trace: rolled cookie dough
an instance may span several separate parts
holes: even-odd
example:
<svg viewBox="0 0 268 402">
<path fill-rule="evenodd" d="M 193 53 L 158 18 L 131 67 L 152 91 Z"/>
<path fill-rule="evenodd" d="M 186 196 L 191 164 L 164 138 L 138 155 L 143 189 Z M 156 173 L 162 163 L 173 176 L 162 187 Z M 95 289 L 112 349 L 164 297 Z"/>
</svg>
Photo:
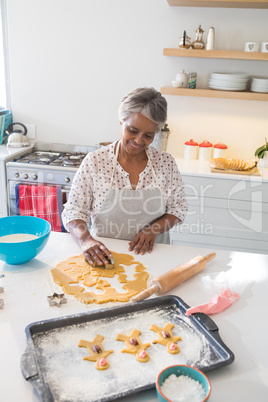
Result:
<svg viewBox="0 0 268 402">
<path fill-rule="evenodd" d="M 136 261 L 133 256 L 127 254 L 123 254 L 112 252 L 115 263 L 114 269 L 108 270 L 104 268 L 99 268 L 93 267 L 86 262 L 83 254 L 71 257 L 59 263 L 51 272 L 55 283 L 61 286 L 64 293 L 74 295 L 78 300 L 87 304 L 94 303 L 100 304 L 110 302 L 127 302 L 133 296 L 139 293 L 143 290 L 147 288 L 147 282 L 149 275 L 145 268 L 140 262 Z M 112 287 L 108 280 L 102 278 L 112 278 L 116 276 L 119 283 L 123 283 L 122 290 L 125 291 L 121 293 Z M 135 265 L 135 272 L 133 280 L 128 280 L 123 265 L 128 266 Z M 86 291 L 85 286 L 90 287 L 95 286 L 96 289 L 100 289 L 103 293 L 96 293 L 92 291 Z M 80 281 L 83 286 L 81 286 Z"/>
</svg>

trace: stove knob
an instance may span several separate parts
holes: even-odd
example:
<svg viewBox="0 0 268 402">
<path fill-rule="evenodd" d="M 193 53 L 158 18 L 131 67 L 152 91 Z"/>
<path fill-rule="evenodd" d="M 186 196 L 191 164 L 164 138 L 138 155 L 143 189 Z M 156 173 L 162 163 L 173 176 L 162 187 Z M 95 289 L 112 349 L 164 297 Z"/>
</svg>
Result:
<svg viewBox="0 0 268 402">
<path fill-rule="evenodd" d="M 19 173 L 15 173 L 15 177 L 18 178 L 19 178 Z"/>
<path fill-rule="evenodd" d="M 28 179 L 28 174 L 25 174 L 24 177 L 24 179 Z"/>
<path fill-rule="evenodd" d="M 32 176 L 33 180 L 37 180 L 38 176 L 35 174 L 34 176 L 33 174 L 33 178 Z"/>
<path fill-rule="evenodd" d="M 70 182 L 70 178 L 68 177 L 66 177 L 65 180 L 66 183 L 69 183 Z"/>
</svg>

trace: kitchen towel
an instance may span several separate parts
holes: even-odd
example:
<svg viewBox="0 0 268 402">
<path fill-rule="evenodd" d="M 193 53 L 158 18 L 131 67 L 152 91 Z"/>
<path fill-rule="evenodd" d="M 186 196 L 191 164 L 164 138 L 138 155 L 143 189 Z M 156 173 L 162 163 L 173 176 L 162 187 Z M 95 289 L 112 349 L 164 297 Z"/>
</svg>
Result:
<svg viewBox="0 0 268 402">
<path fill-rule="evenodd" d="M 60 186 L 35 185 L 31 185 L 17 184 L 15 188 L 16 195 L 16 199 L 17 215 L 25 215 L 38 217 L 47 220 L 51 225 L 52 231 L 61 232 L 65 232 L 64 228 L 61 221 L 62 203 L 62 197 L 61 190 Z"/>
</svg>

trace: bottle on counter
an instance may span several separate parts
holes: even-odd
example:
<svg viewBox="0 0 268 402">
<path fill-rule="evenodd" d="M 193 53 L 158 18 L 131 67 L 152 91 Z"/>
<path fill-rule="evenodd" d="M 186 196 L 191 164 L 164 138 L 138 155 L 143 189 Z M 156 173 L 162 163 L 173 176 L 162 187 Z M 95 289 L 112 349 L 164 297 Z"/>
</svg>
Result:
<svg viewBox="0 0 268 402">
<path fill-rule="evenodd" d="M 214 145 L 213 156 L 213 158 L 226 158 L 227 156 L 227 152 L 228 146 L 223 143 L 218 143 Z"/>
<path fill-rule="evenodd" d="M 190 141 L 186 141 L 184 145 L 184 159 L 187 160 L 192 160 L 197 159 L 198 151 L 198 143 L 196 142 L 191 139 Z"/>
<path fill-rule="evenodd" d="M 199 144 L 199 160 L 208 161 L 212 158 L 212 156 L 213 144 L 206 140 Z"/>
</svg>

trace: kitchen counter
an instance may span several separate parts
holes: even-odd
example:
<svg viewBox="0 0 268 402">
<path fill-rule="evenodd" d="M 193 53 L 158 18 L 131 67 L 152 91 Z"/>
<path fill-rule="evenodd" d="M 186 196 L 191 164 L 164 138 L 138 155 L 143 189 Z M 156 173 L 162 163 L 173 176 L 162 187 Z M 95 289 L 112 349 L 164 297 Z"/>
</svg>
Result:
<svg viewBox="0 0 268 402">
<path fill-rule="evenodd" d="M 9 160 L 14 158 L 22 153 L 29 151 L 33 148 L 34 145 L 33 144 L 26 147 L 22 147 L 14 148 L 5 146 L 7 145 L 2 144 L 1 146 L 0 144 L 0 161 L 2 161 Z"/>
<path fill-rule="evenodd" d="M 235 180 L 247 178 L 250 177 L 250 180 L 261 182 L 261 181 L 268 182 L 268 168 L 262 168 L 258 166 L 261 176 L 234 174 L 215 173 L 210 171 L 209 163 L 208 161 L 190 160 L 186 160 L 179 156 L 173 155 L 175 159 L 181 174 L 184 175 L 190 175 L 207 177 L 212 178 L 217 178 Z"/>
<path fill-rule="evenodd" d="M 235 355 L 235 361 L 230 365 L 207 373 L 212 385 L 211 402 L 236 401 L 251 402 L 256 399 L 260 402 L 267 401 L 268 385 L 268 354 L 267 341 L 268 325 L 267 316 L 268 294 L 267 290 L 268 276 L 268 256 L 264 255 L 218 250 L 215 259 L 208 263 L 204 271 L 173 289 L 169 293 L 181 297 L 190 307 L 205 302 L 216 293 L 205 288 L 200 278 L 204 275 L 231 270 L 233 276 L 245 281 L 252 281 L 236 303 L 221 313 L 211 316 L 218 326 L 220 335 L 223 341 Z M 26 348 L 26 338 L 24 330 L 27 325 L 33 322 L 120 305 L 120 303 L 110 303 L 103 305 L 83 305 L 71 296 L 67 296 L 68 302 L 60 307 L 48 307 L 47 296 L 60 289 L 52 281 L 50 271 L 57 263 L 73 255 L 80 254 L 80 249 L 69 234 L 52 232 L 45 248 L 37 257 L 28 263 L 20 266 L 10 266 L 0 261 L 0 269 L 6 276 L 0 279 L 0 286 L 4 286 L 4 293 L 0 294 L 0 298 L 4 299 L 4 307 L 0 312 L 0 333 L 1 355 L 0 363 L 1 399 L 6 402 L 20 401 L 21 402 L 38 401 L 31 384 L 24 379 L 20 370 L 20 359 Z M 134 257 L 147 266 L 150 274 L 155 277 L 198 255 L 204 255 L 216 250 L 200 248 L 157 244 L 152 254 Z M 157 402 L 157 397 L 154 389 L 120 399 L 125 402 L 143 401 Z M 112 250 L 116 252 L 128 253 L 128 242 L 119 240 L 104 239 L 104 243 Z"/>
<path fill-rule="evenodd" d="M 261 174 L 260 176 L 210 172 L 209 161 L 185 160 L 181 157 L 175 156 L 185 187 L 186 196 L 188 201 L 189 210 L 184 223 L 172 230 L 172 244 L 186 244 L 201 247 L 210 247 L 213 243 L 215 248 L 222 249 L 267 254 L 268 228 L 268 168 L 258 168 Z"/>
</svg>

